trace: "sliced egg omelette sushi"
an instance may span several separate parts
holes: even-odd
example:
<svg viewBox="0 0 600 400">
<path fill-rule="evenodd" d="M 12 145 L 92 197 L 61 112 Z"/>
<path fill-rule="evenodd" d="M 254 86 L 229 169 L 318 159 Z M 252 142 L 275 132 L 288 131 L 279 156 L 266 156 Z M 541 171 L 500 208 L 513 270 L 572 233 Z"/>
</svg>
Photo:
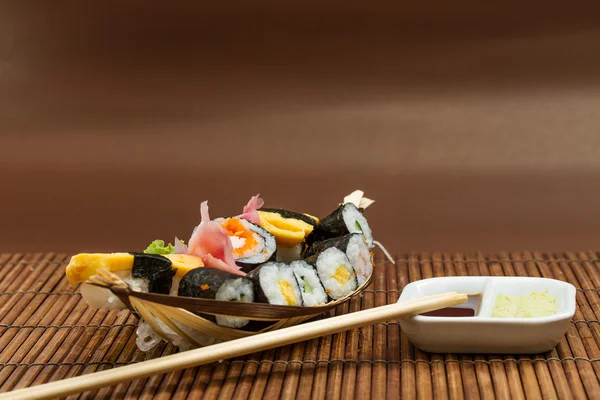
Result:
<svg viewBox="0 0 600 400">
<path fill-rule="evenodd" d="M 321 282 L 327 294 L 333 299 L 338 299 L 347 295 L 357 289 L 357 281 L 354 270 L 349 259 L 343 251 L 334 247 L 330 247 L 323 251 L 305 259 L 304 261 L 316 267 L 316 269 Z"/>
<path fill-rule="evenodd" d="M 317 218 L 307 214 L 303 214 L 278 208 L 262 208 L 257 211 L 260 219 L 260 225 L 275 237 L 277 245 L 277 261 L 289 262 L 300 259 L 300 254 L 306 237 L 310 235 L 320 221 Z"/>
<path fill-rule="evenodd" d="M 334 247 L 344 252 L 348 258 L 356 274 L 358 286 L 362 285 L 371 275 L 373 271 L 373 257 L 366 243 L 366 239 L 362 234 L 356 233 L 350 233 L 350 234 L 313 243 L 305 250 L 304 256 L 308 257 L 321 252 L 329 248 Z"/>
<path fill-rule="evenodd" d="M 178 291 L 178 296 L 204 298 L 225 301 L 233 301 L 250 303 L 254 301 L 254 287 L 253 283 L 250 279 L 218 269 L 212 268 L 200 268 L 189 271 L 181 280 Z M 248 324 L 249 320 L 241 318 L 224 316 L 201 315 L 205 318 L 214 321 L 219 325 L 232 328 L 241 328 Z"/>
<path fill-rule="evenodd" d="M 248 272 L 258 265 L 275 259 L 277 247 L 275 237 L 260 226 L 252 223 L 243 218 L 233 217 L 228 218 L 220 218 L 214 219 L 227 231 L 233 246 L 233 256 L 236 264 L 240 266 L 244 272 Z"/>
<path fill-rule="evenodd" d="M 370 250 L 374 247 L 373 236 L 371 229 L 363 213 L 352 203 L 347 203 L 340 206 L 335 210 L 323 219 L 306 240 L 309 244 L 331 238 L 343 236 L 349 233 L 361 233 L 365 238 L 367 246 Z"/>
<path fill-rule="evenodd" d="M 179 281 L 188 271 L 203 266 L 201 259 L 193 255 L 176 254 L 156 255 L 152 254 L 119 252 L 120 253 L 81 253 L 73 256 L 66 268 L 66 275 L 70 283 L 74 286 L 81 282 L 80 292 L 90 307 L 102 309 L 126 308 L 124 304 L 108 289 L 85 283 L 90 277 L 97 274 L 99 269 L 104 269 L 119 276 L 135 290 L 170 295 L 176 294 Z"/>
<path fill-rule="evenodd" d="M 293 271 L 301 292 L 304 306 L 313 306 L 326 304 L 328 300 L 328 297 L 322 285 L 318 275 L 314 267 L 303 260 L 291 262 L 290 267 Z"/>
<path fill-rule="evenodd" d="M 261 302 L 279 305 L 302 306 L 303 304 L 301 292 L 292 269 L 287 265 L 283 263 L 273 262 L 269 262 L 262 265 L 249 273 L 247 276 L 254 280 L 257 300 Z"/>
</svg>

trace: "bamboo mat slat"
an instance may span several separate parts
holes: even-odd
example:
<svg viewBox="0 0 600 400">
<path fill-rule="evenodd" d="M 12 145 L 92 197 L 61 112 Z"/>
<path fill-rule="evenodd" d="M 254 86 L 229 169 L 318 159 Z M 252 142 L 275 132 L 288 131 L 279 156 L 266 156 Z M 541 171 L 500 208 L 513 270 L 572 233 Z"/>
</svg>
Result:
<svg viewBox="0 0 600 400">
<path fill-rule="evenodd" d="M 443 276 L 528 276 L 552 278 L 572 283 L 577 289 L 577 309 L 567 333 L 550 353 L 533 355 L 480 355 L 428 354 L 415 349 L 403 334 L 397 322 L 382 323 L 217 363 L 124 383 L 90 392 L 73 395 L 68 399 L 126 399 L 141 398 L 164 399 L 257 399 L 268 398 L 297 399 L 401 398 L 472 399 L 568 399 L 593 398 L 600 395 L 600 254 L 592 251 L 551 254 L 535 252 L 503 253 L 488 255 L 477 253 L 414 253 L 397 255 L 396 264 L 389 264 L 377 253 L 374 280 L 364 293 L 323 317 L 344 314 L 396 302 L 404 286 L 415 280 Z M 140 352 L 135 345 L 137 319 L 127 311 L 102 311 L 90 309 L 75 288 L 69 285 L 63 272 L 71 255 L 53 253 L 9 254 L 0 254 L 0 393 L 20 388 L 130 364 L 174 353 L 177 349 L 163 342 L 148 353 Z"/>
</svg>

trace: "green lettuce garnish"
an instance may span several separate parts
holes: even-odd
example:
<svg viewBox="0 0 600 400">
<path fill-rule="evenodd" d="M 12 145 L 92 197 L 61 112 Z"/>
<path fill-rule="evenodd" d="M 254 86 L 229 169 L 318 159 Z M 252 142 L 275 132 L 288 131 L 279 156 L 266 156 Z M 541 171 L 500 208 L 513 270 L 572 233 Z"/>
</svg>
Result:
<svg viewBox="0 0 600 400">
<path fill-rule="evenodd" d="M 166 247 L 164 240 L 154 240 L 144 251 L 145 254 L 154 254 L 159 255 L 170 254 L 174 254 L 175 250 L 174 245 L 169 243 Z"/>
</svg>

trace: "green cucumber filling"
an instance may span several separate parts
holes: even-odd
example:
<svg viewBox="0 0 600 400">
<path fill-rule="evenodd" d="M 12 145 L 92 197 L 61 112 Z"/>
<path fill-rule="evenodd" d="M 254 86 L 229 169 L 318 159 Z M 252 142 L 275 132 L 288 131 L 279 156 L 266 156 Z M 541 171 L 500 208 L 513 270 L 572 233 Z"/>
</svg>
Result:
<svg viewBox="0 0 600 400">
<path fill-rule="evenodd" d="M 362 228 L 358 221 L 355 221 L 355 224 L 356 228 L 362 232 Z"/>
<path fill-rule="evenodd" d="M 304 283 L 304 292 L 309 294 L 313 294 L 313 292 L 312 288 L 308 282 L 306 281 L 304 277 L 301 277 Z"/>
<path fill-rule="evenodd" d="M 231 301 L 239 301 L 243 300 L 243 299 L 245 296 L 246 295 L 242 293 L 241 295 L 240 293 L 240 297 L 239 299 L 237 298 L 233 298 L 229 300 Z"/>
</svg>

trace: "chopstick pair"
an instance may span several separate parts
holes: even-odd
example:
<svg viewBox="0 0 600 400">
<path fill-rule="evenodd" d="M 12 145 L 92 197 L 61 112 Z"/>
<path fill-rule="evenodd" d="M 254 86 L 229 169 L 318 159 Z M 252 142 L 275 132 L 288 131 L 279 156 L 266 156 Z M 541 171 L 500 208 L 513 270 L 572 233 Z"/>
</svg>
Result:
<svg viewBox="0 0 600 400">
<path fill-rule="evenodd" d="M 197 366 L 308 340 L 377 323 L 395 320 L 464 303 L 469 298 L 465 293 L 449 292 L 399 303 L 382 306 L 268 332 L 146 361 L 138 363 L 44 384 L 0 394 L 0 399 L 49 399 L 99 388 L 154 375 Z"/>
</svg>

